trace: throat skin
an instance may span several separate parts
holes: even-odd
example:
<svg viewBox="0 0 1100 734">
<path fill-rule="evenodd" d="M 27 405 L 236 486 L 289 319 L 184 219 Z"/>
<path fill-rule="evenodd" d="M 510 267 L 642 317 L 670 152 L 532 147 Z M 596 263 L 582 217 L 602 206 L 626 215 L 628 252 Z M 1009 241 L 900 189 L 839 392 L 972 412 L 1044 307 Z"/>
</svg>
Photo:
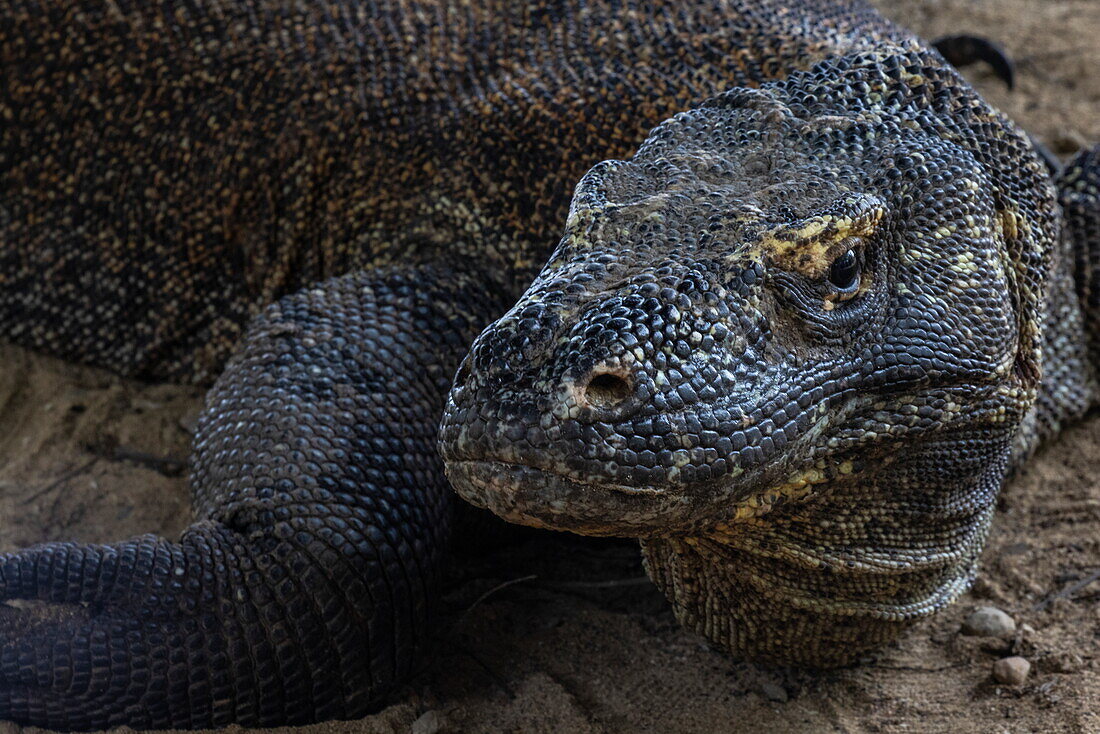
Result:
<svg viewBox="0 0 1100 734">
<path fill-rule="evenodd" d="M 916 622 L 935 613 L 954 601 L 973 581 L 1011 454 L 1012 430 L 996 430 L 966 466 L 953 466 L 953 481 L 943 482 L 943 452 L 956 452 L 966 440 L 961 434 L 930 437 L 922 450 L 889 462 L 886 453 L 848 475 L 814 486 L 810 497 L 779 504 L 766 513 L 734 520 L 700 535 L 645 538 L 641 544 L 646 571 L 671 603 L 678 621 L 738 656 L 762 663 L 830 667 L 854 664 Z"/>
</svg>

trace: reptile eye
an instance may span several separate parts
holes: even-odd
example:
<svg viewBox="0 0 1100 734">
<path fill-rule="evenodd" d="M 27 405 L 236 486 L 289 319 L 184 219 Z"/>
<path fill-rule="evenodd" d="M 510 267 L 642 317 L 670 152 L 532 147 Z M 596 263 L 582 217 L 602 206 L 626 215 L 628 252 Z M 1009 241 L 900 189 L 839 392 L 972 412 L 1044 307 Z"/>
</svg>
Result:
<svg viewBox="0 0 1100 734">
<path fill-rule="evenodd" d="M 841 292 L 851 292 L 858 286 L 860 273 L 859 260 L 854 249 L 848 249 L 831 264 L 828 278 L 831 284 Z"/>
</svg>

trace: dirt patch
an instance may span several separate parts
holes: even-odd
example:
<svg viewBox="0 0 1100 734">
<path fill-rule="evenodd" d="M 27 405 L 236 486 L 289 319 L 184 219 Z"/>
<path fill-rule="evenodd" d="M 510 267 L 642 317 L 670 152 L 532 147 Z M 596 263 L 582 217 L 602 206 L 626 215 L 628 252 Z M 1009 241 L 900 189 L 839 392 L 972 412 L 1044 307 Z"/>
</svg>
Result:
<svg viewBox="0 0 1100 734">
<path fill-rule="evenodd" d="M 320 733 L 421 731 L 522 732 L 1100 732 L 1100 581 L 1083 583 L 1100 569 L 1100 418 L 1077 426 L 1039 455 L 1028 470 L 1005 490 L 978 584 L 959 603 L 858 667 L 823 674 L 759 668 L 736 662 L 678 626 L 660 595 L 644 577 L 634 544 L 539 534 L 506 551 L 458 564 L 449 587 L 435 655 L 387 710 L 360 721 L 319 725 L 298 730 Z M 181 464 L 202 396 L 192 388 L 141 385 L 94 370 L 77 368 L 6 346 L 0 351 L 0 550 L 56 539 L 108 541 L 149 530 L 175 536 L 187 522 L 187 492 Z M 1033 2 L 1029 0 L 883 0 L 886 12 L 927 36 L 971 31 L 1001 41 L 1020 66 L 1017 91 L 1009 93 L 982 68 L 968 73 L 987 97 L 1063 156 L 1100 137 L 1100 2 L 1093 0 Z M 1012 614 L 1019 628 L 1015 637 L 999 642 L 957 634 L 961 621 L 971 608 L 993 604 Z M 993 661 L 1011 654 L 1031 660 L 1031 676 L 1021 688 L 1001 687 L 990 678 Z"/>
</svg>

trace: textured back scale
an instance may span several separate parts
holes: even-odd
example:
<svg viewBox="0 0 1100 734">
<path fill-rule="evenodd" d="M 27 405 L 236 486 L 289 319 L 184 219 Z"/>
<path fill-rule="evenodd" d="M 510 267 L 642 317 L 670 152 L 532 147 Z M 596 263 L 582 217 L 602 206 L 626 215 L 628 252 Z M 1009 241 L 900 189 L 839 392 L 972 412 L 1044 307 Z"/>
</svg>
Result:
<svg viewBox="0 0 1100 734">
<path fill-rule="evenodd" d="M 861 3 L 833 1 L 807 6 L 779 2 L 545 3 L 282 2 L 249 0 L 171 4 L 56 0 L 7 3 L 0 12 L 0 121 L 0 322 L 17 343 L 138 376 L 209 382 L 215 376 L 250 318 L 267 302 L 321 278 L 394 262 L 427 262 L 449 253 L 483 262 L 486 280 L 517 294 L 541 264 L 558 235 L 575 181 L 598 160 L 627 154 L 659 121 L 722 89 L 778 78 L 817 59 L 907 36 Z"/>
</svg>

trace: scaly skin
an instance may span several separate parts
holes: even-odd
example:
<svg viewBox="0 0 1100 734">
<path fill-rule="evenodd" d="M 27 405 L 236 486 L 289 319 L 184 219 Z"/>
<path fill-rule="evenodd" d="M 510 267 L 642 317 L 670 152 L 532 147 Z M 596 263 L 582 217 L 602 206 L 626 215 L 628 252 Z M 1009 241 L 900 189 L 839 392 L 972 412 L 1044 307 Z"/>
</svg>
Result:
<svg viewBox="0 0 1100 734">
<path fill-rule="evenodd" d="M 36 599 L 46 604 L 0 609 L 0 717 L 58 728 L 266 725 L 358 716 L 384 701 L 424 639 L 449 526 L 449 493 L 434 441 L 451 376 L 479 330 L 510 305 L 552 255 L 519 303 L 477 340 L 451 394 L 441 436 L 449 474 L 462 495 L 516 520 L 584 532 L 641 536 L 649 570 L 685 622 L 741 655 L 817 665 L 840 663 L 946 603 L 969 582 L 1006 468 L 1093 399 L 1070 263 L 1088 305 L 1097 231 L 1095 159 L 1085 159 L 1062 179 L 1066 227 L 1046 173 L 1014 126 L 990 110 L 936 54 L 856 0 L 632 3 L 409 3 L 286 5 L 269 0 L 179 6 L 55 0 L 0 9 L 0 319 L 15 342 L 131 375 L 207 382 L 220 373 L 197 431 L 192 485 L 196 521 L 178 542 L 149 536 L 106 546 L 51 544 L 0 556 L 0 599 Z M 831 292 L 823 280 L 844 241 L 866 266 L 853 298 Z M 597 165 L 568 202 L 577 178 L 599 160 L 629 155 L 656 123 L 696 106 L 657 129 L 630 163 Z"/>
<path fill-rule="evenodd" d="M 1093 397 L 1080 318 L 1061 256 L 1049 300 L 1054 317 L 1044 324 L 1042 292 L 1063 231 L 1045 168 L 1022 133 L 982 102 L 938 57 L 917 48 L 898 47 L 831 60 L 755 91 L 733 90 L 659 126 L 630 160 L 606 162 L 591 170 L 577 188 L 563 240 L 527 293 L 477 340 L 451 392 L 441 434 L 448 475 L 462 496 L 513 521 L 584 533 L 641 537 L 649 574 L 671 599 L 680 621 L 741 656 L 771 663 L 846 664 L 952 600 L 972 581 L 1000 487 L 1012 462 L 1060 422 L 1081 414 Z M 847 291 L 830 282 L 831 265 L 849 250 L 863 267 Z M 1033 413 L 1043 367 L 1055 380 Z"/>
</svg>

